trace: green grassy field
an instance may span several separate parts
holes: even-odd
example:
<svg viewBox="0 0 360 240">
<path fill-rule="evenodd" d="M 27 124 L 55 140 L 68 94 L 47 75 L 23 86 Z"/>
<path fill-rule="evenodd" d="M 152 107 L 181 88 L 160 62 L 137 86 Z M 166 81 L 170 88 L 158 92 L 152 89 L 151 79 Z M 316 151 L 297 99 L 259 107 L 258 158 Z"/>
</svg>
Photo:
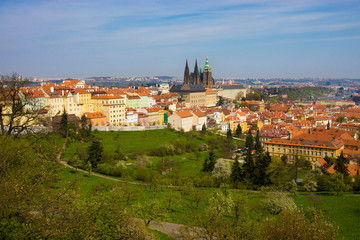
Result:
<svg viewBox="0 0 360 240">
<path fill-rule="evenodd" d="M 339 235 L 344 237 L 346 239 L 360 239 L 360 196 L 325 196 L 313 195 L 309 196 L 305 195 L 298 195 L 294 198 L 296 203 L 300 208 L 309 207 L 313 206 L 314 207 L 321 210 L 326 218 L 336 223 L 340 227 L 339 231 Z"/>
<path fill-rule="evenodd" d="M 339 196 L 297 195 L 293 198 L 300 209 L 314 206 L 322 211 L 324 215 L 327 219 L 336 223 L 339 227 L 339 238 L 350 239 L 359 239 L 360 235 L 360 196 Z M 173 205 L 165 220 L 170 222 L 186 224 L 194 224 L 193 219 L 189 218 L 189 212 L 193 211 L 194 203 L 189 195 L 184 195 L 182 198 L 178 189 L 173 189 L 164 187 L 156 193 L 156 198 L 166 206 L 165 200 L 167 194 L 174 193 L 178 196 Z M 104 179 L 94 176 L 89 176 L 83 173 L 76 172 L 65 167 L 61 176 L 63 184 L 69 184 L 71 181 L 76 180 L 78 189 L 82 197 L 87 197 L 91 188 L 97 184 L 101 183 L 110 184 L 118 184 L 110 180 Z M 155 198 L 155 192 L 147 187 L 135 185 L 127 185 L 136 192 L 135 198 L 131 200 L 130 205 L 138 203 L 142 204 L 149 200 Z M 241 192 L 231 190 L 232 194 L 246 194 L 249 206 L 253 209 L 258 209 L 261 205 L 261 199 L 265 198 L 262 192 Z M 209 188 L 200 188 L 203 198 L 197 211 L 204 212 L 207 206 L 207 201 L 215 191 L 219 191 L 219 189 Z"/>
</svg>

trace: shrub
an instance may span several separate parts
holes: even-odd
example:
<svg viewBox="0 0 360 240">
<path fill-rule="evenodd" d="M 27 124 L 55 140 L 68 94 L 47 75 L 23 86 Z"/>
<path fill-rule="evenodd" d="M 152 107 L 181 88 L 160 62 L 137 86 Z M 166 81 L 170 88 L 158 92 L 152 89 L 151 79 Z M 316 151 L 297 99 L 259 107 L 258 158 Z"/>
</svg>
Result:
<svg viewBox="0 0 360 240">
<path fill-rule="evenodd" d="M 204 143 L 205 144 L 201 144 L 198 146 L 198 150 L 201 151 L 207 151 L 208 149 L 208 145 Z"/>
<path fill-rule="evenodd" d="M 270 193 L 268 197 L 264 200 L 263 201 L 265 210 L 274 215 L 280 214 L 282 212 L 286 210 L 289 211 L 293 211 L 296 209 L 296 205 L 293 199 L 287 196 L 287 194 L 283 192 L 272 192 L 274 193 Z"/>
<path fill-rule="evenodd" d="M 117 177 L 121 177 L 125 167 L 119 166 L 110 165 L 106 163 L 103 164 L 99 164 L 96 170 L 98 172 L 103 174 Z"/>
</svg>

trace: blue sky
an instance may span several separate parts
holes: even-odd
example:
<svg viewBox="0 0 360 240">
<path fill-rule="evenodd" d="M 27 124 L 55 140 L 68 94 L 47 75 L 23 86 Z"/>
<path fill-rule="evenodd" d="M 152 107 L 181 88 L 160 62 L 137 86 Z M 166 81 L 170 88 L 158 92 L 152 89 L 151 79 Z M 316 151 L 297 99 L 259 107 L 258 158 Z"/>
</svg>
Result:
<svg viewBox="0 0 360 240">
<path fill-rule="evenodd" d="M 196 58 L 200 66 L 203 66 L 207 55 L 215 78 L 256 78 L 289 77 L 360 78 L 360 0 L 327 1 L 323 0 L 238 0 L 210 0 L 206 1 L 192 0 L 126 0 L 22 0 L 0 0 L 0 75 L 15 72 L 27 77 L 80 77 L 103 76 L 141 76 L 168 75 L 182 78 L 186 58 L 192 70 Z"/>
</svg>

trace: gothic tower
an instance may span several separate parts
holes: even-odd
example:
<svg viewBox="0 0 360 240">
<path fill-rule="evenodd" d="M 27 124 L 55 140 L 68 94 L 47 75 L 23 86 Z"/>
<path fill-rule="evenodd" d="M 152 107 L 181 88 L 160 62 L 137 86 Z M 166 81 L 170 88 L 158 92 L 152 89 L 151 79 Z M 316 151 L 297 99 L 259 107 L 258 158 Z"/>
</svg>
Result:
<svg viewBox="0 0 360 240">
<path fill-rule="evenodd" d="M 195 61 L 195 65 L 194 72 L 192 82 L 193 85 L 197 85 L 201 84 L 200 77 L 199 68 L 198 70 L 197 60 Z"/>
<path fill-rule="evenodd" d="M 188 65 L 188 61 L 186 59 L 186 64 L 184 74 L 184 84 L 190 84 L 190 74 Z"/>
<path fill-rule="evenodd" d="M 210 85 L 215 85 L 214 78 L 213 80 L 211 68 L 208 62 L 208 57 L 206 57 L 206 59 L 205 66 L 204 66 L 202 75 L 203 85 L 209 86 Z"/>
</svg>

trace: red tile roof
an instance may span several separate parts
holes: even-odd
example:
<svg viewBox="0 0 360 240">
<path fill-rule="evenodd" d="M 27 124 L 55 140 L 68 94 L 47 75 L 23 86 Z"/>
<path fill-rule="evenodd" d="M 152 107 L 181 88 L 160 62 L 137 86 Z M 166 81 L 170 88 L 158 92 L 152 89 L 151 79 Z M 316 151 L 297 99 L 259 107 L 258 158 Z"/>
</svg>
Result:
<svg viewBox="0 0 360 240">
<path fill-rule="evenodd" d="M 183 111 L 179 111 L 175 113 L 180 116 L 182 118 L 192 117 L 193 116 L 189 111 L 185 110 Z"/>
</svg>

